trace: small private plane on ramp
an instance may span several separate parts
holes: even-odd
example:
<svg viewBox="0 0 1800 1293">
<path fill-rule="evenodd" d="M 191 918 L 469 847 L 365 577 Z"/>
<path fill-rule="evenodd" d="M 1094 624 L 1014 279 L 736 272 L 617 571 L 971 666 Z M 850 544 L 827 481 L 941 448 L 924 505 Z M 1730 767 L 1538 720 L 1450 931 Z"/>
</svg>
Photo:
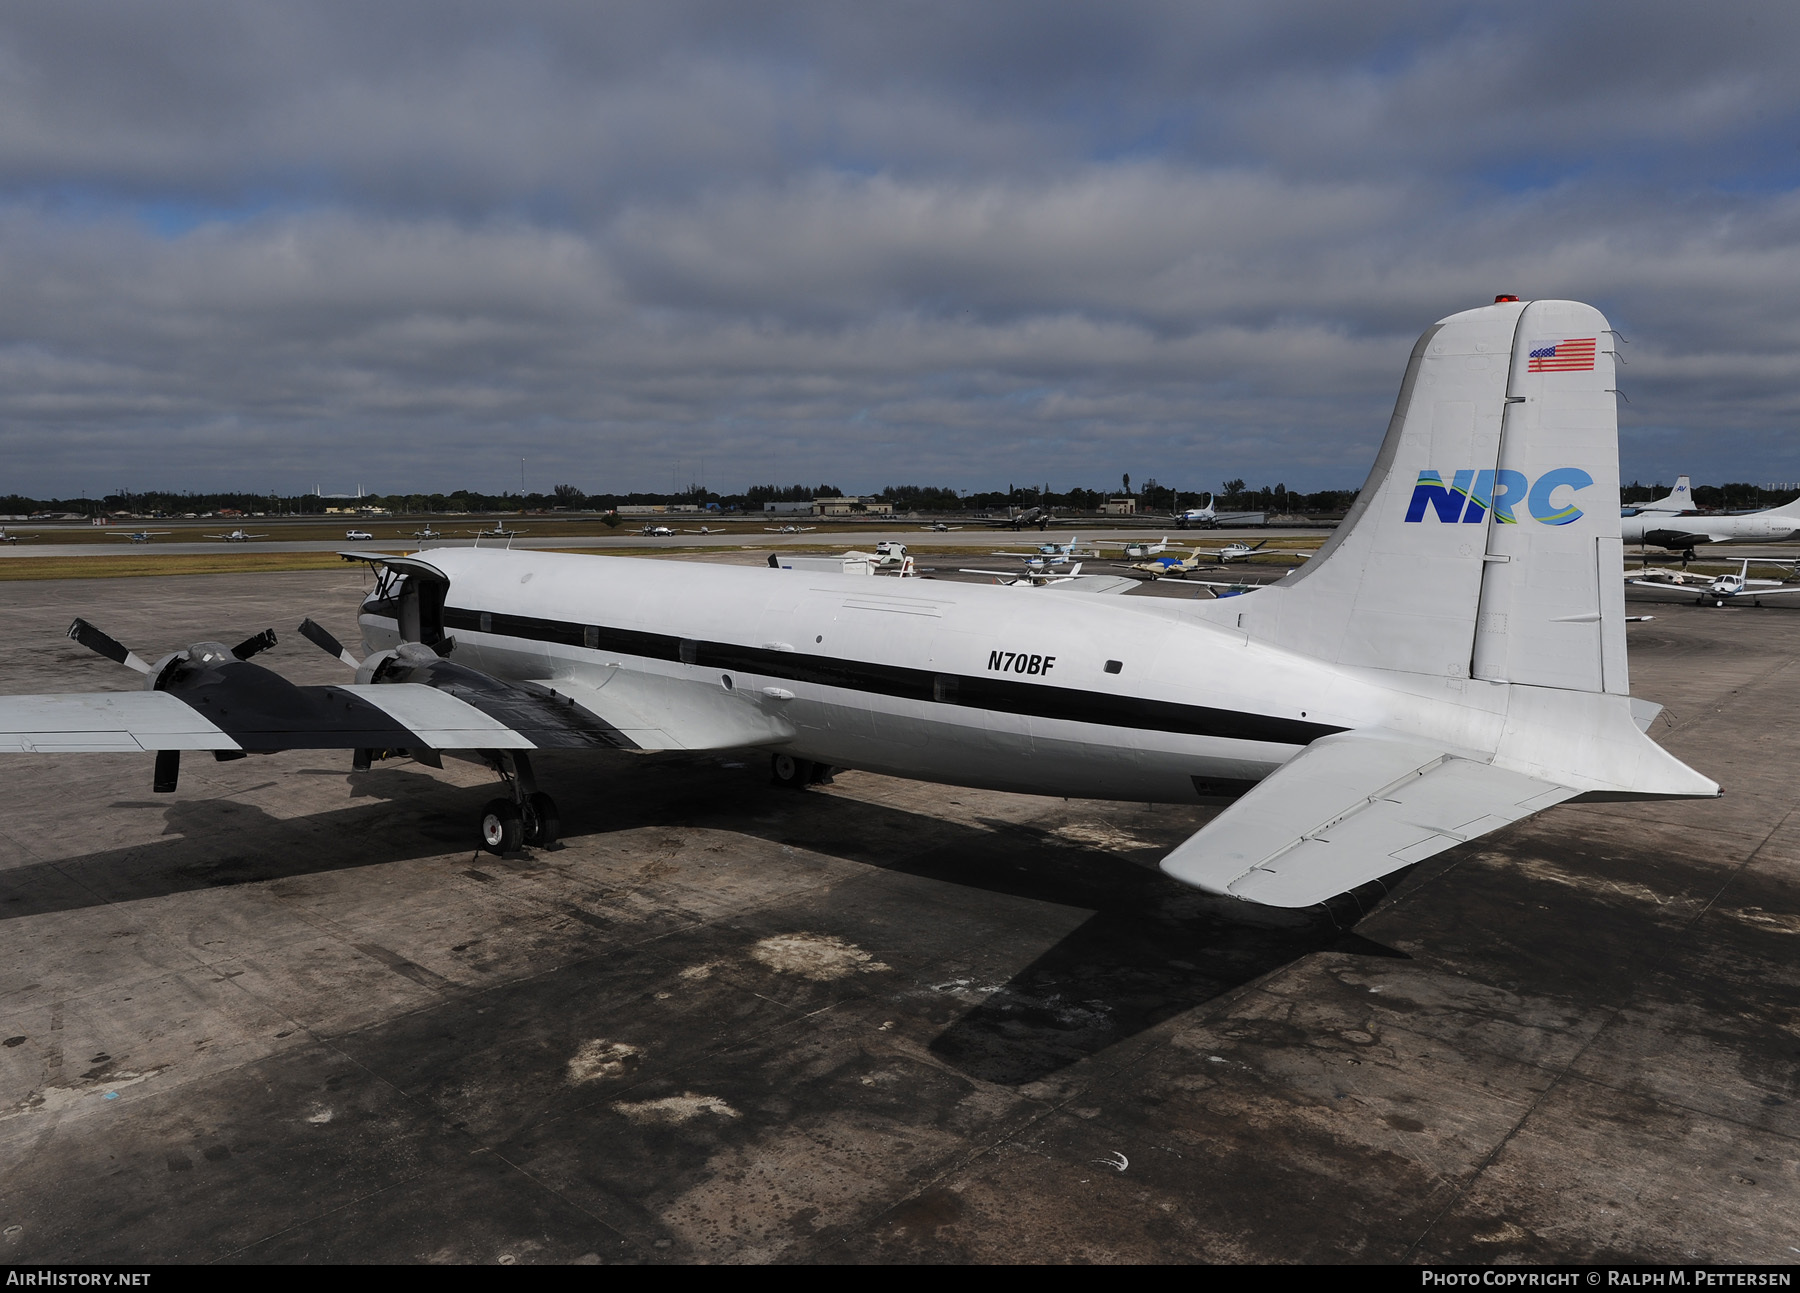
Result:
<svg viewBox="0 0 1800 1293">
<path fill-rule="evenodd" d="M 1697 605 L 1710 604 L 1716 608 L 1724 607 L 1728 602 L 1744 599 L 1760 607 L 1764 598 L 1800 593 L 1800 583 L 1794 582 L 1792 569 L 1797 563 L 1791 560 L 1756 560 L 1754 564 L 1785 566 L 1791 568 L 1787 579 L 1752 578 L 1749 573 L 1753 559 L 1741 559 L 1740 570 L 1714 575 L 1664 568 L 1650 568 L 1624 581 L 1629 585 L 1663 589 L 1692 587 L 1697 589 Z"/>
<path fill-rule="evenodd" d="M 488 761 L 508 786 L 479 816 L 481 845 L 499 852 L 555 838 L 557 810 L 531 777 L 535 749 L 762 750 L 777 778 L 799 788 L 833 767 L 1042 795 L 1230 805 L 1161 861 L 1170 876 L 1202 890 L 1278 907 L 1310 907 L 1567 800 L 1713 797 L 1720 788 L 1644 735 L 1658 708 L 1628 694 L 1613 364 L 1606 318 L 1587 304 L 1505 299 L 1433 324 L 1414 347 L 1377 463 L 1342 526 L 1306 567 L 1243 596 L 1194 601 L 1085 592 L 1079 579 L 1032 590 L 925 580 L 880 583 L 833 573 L 474 548 L 367 557 L 382 576 L 361 607 L 362 659 L 309 622 L 300 631 L 345 664 L 342 685 L 297 686 L 252 661 L 268 634 L 235 646 L 200 641 L 150 664 L 82 620 L 72 636 L 142 675 L 144 690 L 0 697 L 0 749 L 65 757 L 81 751 L 154 751 L 156 790 L 176 790 L 181 754 L 345 748 L 353 768 L 398 753 L 432 764 L 448 753 Z"/>
</svg>

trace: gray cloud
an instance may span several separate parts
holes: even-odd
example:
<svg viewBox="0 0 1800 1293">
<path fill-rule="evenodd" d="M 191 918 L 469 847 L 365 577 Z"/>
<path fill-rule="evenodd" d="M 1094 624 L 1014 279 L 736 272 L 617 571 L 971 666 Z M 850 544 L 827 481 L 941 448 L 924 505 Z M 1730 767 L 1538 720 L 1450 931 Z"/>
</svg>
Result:
<svg viewBox="0 0 1800 1293">
<path fill-rule="evenodd" d="M 892 482 L 1111 481 L 1123 470 L 1204 488 L 1231 474 L 1313 488 L 1361 480 L 1413 338 L 1430 320 L 1503 291 L 1594 300 L 1627 335 L 1626 475 L 1800 478 L 1796 412 L 1796 91 L 1784 63 L 1799 18 L 1780 6 L 1105 5 L 907 5 L 866 13 L 831 5 L 106 6 L 66 3 L 0 15 L 0 435 L 10 488 L 39 494 L 112 487 L 507 486 L 527 456 L 535 489 L 566 478 L 592 489 L 662 488 L 705 470 L 715 487 L 805 476 L 865 489 Z"/>
</svg>

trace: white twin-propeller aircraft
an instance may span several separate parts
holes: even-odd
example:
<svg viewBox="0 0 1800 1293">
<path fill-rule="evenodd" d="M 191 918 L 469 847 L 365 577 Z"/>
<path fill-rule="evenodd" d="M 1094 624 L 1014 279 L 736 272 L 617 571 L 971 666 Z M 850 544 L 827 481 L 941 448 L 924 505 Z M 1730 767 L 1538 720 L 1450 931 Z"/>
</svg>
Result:
<svg viewBox="0 0 1800 1293">
<path fill-rule="evenodd" d="M 232 648 L 201 642 L 150 665 L 81 620 L 72 635 L 145 675 L 145 691 L 0 698 L 0 749 L 29 752 L 155 750 L 157 790 L 175 790 L 181 752 L 349 748 L 358 767 L 381 755 L 485 757 L 511 790 L 482 813 L 482 844 L 499 852 L 555 838 L 556 807 L 532 781 L 532 749 L 765 750 L 778 777 L 801 786 L 829 767 L 1045 795 L 1230 805 L 1161 862 L 1171 876 L 1207 891 L 1287 908 L 1314 905 L 1566 800 L 1713 797 L 1720 789 L 1643 734 L 1658 708 L 1628 695 L 1613 368 L 1605 317 L 1583 303 L 1507 301 L 1445 318 L 1417 342 L 1377 464 L 1344 523 L 1308 566 L 1244 596 L 1202 601 L 1104 596 L 1075 581 L 1032 590 L 920 580 L 881 583 L 832 573 L 487 549 L 371 558 L 383 576 L 359 613 L 367 658 L 359 661 L 310 621 L 301 630 L 356 671 L 342 686 L 299 687 L 250 662 L 266 634 Z"/>
</svg>

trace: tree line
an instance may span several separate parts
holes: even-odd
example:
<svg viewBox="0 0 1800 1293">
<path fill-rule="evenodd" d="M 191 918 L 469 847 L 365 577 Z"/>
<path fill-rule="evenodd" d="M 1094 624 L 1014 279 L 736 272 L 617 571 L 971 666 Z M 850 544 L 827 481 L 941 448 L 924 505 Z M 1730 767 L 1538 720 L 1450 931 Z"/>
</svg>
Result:
<svg viewBox="0 0 1800 1293">
<path fill-rule="evenodd" d="M 716 492 L 696 484 L 678 492 L 589 493 L 572 484 L 557 485 L 550 493 L 490 493 L 476 490 L 374 494 L 356 499 L 240 492 L 154 491 L 110 494 L 102 498 L 34 498 L 13 493 L 0 496 L 0 515 L 25 516 L 40 513 L 90 515 L 123 512 L 147 516 L 229 512 L 323 516 L 328 508 L 367 506 L 398 513 L 565 511 L 607 512 L 622 506 L 690 505 L 760 513 L 769 502 L 804 502 L 817 497 L 844 497 L 840 487 L 822 484 L 755 485 L 735 493 Z M 896 511 L 925 513 L 994 512 L 1044 506 L 1064 512 L 1098 512 L 1109 498 L 1131 496 L 1141 513 L 1169 513 L 1212 501 L 1221 510 L 1303 514 L 1341 514 L 1354 501 L 1356 490 L 1290 491 L 1282 484 L 1248 487 L 1243 479 L 1224 480 L 1217 491 L 1179 490 L 1147 478 L 1134 489 L 1127 475 L 1117 491 L 1074 487 L 1054 491 L 1041 485 L 1011 486 L 1004 490 L 966 491 L 945 485 L 889 485 L 873 496 L 892 504 Z M 1708 510 L 1749 510 L 1772 507 L 1791 500 L 1800 488 L 1734 483 L 1694 486 L 1695 504 Z M 1620 490 L 1623 503 L 1643 502 L 1668 494 L 1670 484 L 1634 481 Z"/>
</svg>

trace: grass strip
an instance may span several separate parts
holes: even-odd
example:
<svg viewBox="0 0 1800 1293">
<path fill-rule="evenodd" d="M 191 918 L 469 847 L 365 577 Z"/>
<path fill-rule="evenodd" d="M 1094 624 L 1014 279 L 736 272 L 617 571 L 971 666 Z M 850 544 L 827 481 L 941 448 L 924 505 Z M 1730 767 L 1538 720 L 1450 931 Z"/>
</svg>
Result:
<svg viewBox="0 0 1800 1293">
<path fill-rule="evenodd" d="M 0 559 L 0 581 L 99 578 L 320 570 L 344 567 L 346 563 L 334 553 L 244 553 L 222 552 L 217 555 L 118 555 L 87 557 L 11 557 Z"/>
</svg>

